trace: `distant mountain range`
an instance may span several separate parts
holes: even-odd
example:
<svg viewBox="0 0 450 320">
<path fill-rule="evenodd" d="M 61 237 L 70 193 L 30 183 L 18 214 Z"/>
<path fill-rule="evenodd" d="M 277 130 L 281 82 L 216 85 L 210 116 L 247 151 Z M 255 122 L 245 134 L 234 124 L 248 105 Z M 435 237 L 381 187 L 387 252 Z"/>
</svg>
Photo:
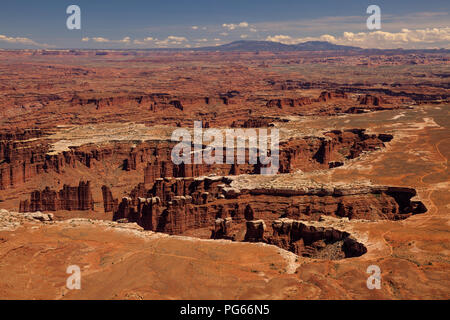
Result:
<svg viewBox="0 0 450 320">
<path fill-rule="evenodd" d="M 374 48 L 368 49 L 352 46 L 338 45 L 323 41 L 309 41 L 297 44 L 290 45 L 277 42 L 267 41 L 245 40 L 241 40 L 217 46 L 213 46 L 192 48 L 171 48 L 123 49 L 116 48 L 112 49 L 53 49 L 56 50 L 70 50 L 74 51 L 81 50 L 91 50 L 103 52 L 110 51 L 170 51 L 181 52 L 186 51 L 209 52 L 260 52 L 264 51 L 271 52 L 289 52 L 328 51 L 339 52 L 346 55 L 361 54 L 393 54 L 416 53 L 450 53 L 450 49 L 404 49 L 400 48 L 390 49 L 378 49 Z"/>
<path fill-rule="evenodd" d="M 324 41 L 310 41 L 293 45 L 282 44 L 278 42 L 245 40 L 241 40 L 218 46 L 210 47 L 204 47 L 192 49 L 198 51 L 219 51 L 223 52 L 238 51 L 266 51 L 275 52 L 298 51 L 339 51 L 360 50 L 364 50 L 358 47 L 339 45 L 334 44 Z"/>
</svg>

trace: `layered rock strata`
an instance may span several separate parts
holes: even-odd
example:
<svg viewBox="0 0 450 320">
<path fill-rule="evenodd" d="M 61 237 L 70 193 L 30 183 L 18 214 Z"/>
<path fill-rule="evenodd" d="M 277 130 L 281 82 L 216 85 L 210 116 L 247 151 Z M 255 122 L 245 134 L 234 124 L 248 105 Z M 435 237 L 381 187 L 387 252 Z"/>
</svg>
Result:
<svg viewBox="0 0 450 320">
<path fill-rule="evenodd" d="M 30 200 L 21 201 L 19 211 L 22 212 L 49 211 L 68 210 L 68 211 L 79 210 L 94 210 L 94 203 L 90 186 L 90 182 L 81 181 L 77 187 L 73 187 L 66 185 L 58 192 L 47 187 L 43 190 L 36 190 L 32 192 Z"/>
<path fill-rule="evenodd" d="M 12 188 L 22 185 L 38 175 L 48 172 L 64 173 L 66 167 L 75 168 L 82 166 L 95 171 L 97 166 L 106 162 L 119 166 L 123 171 L 144 170 L 144 180 L 146 184 L 153 184 L 157 178 L 172 177 L 195 177 L 214 173 L 220 175 L 259 174 L 262 166 L 259 162 L 255 164 L 238 164 L 236 158 L 233 164 L 226 164 L 225 157 L 222 164 L 188 164 L 174 165 L 171 159 L 171 151 L 176 143 L 168 141 L 146 141 L 135 144 L 128 142 L 118 142 L 96 145 L 92 144 L 70 147 L 60 152 L 51 152 L 50 141 L 31 138 L 43 135 L 42 131 L 30 132 L 25 132 L 15 135 L 0 135 L 0 190 Z M 367 134 L 364 129 L 326 131 L 322 136 L 311 136 L 295 138 L 280 142 L 280 164 L 279 173 L 288 173 L 298 170 L 307 171 L 330 168 L 342 165 L 345 161 L 359 156 L 363 152 L 376 150 L 384 147 L 386 142 L 391 140 L 392 136 L 385 134 Z M 247 148 L 246 153 L 246 159 L 249 153 Z"/>
<path fill-rule="evenodd" d="M 213 235 L 222 234 L 228 236 L 229 227 L 223 226 L 217 219 L 231 218 L 233 225 L 240 224 L 244 227 L 244 221 L 262 220 L 269 223 L 282 217 L 305 220 L 317 220 L 323 215 L 341 218 L 376 220 L 384 219 L 395 220 L 405 219 L 414 214 L 422 213 L 427 210 L 421 201 L 410 200 L 416 195 L 415 189 L 396 187 L 363 185 L 345 186 L 304 185 L 293 189 L 272 189 L 268 188 L 238 189 L 233 186 L 233 177 L 212 176 L 214 177 L 182 178 L 158 178 L 150 189 L 143 184 L 138 185 L 128 196 L 122 199 L 114 216 L 114 220 L 124 219 L 137 223 L 146 229 L 173 234 L 180 234 L 187 231 L 208 227 L 214 228 Z"/>
<path fill-rule="evenodd" d="M 260 220 L 247 222 L 247 232 L 245 238 L 246 241 L 257 242 L 263 242 L 275 245 L 298 255 L 313 258 L 323 258 L 335 260 L 360 256 L 367 252 L 367 248 L 355 239 L 347 232 L 328 227 L 310 225 L 308 222 L 292 220 L 293 219 L 282 218 L 272 222 L 273 235 L 268 235 L 264 221 Z"/>
</svg>

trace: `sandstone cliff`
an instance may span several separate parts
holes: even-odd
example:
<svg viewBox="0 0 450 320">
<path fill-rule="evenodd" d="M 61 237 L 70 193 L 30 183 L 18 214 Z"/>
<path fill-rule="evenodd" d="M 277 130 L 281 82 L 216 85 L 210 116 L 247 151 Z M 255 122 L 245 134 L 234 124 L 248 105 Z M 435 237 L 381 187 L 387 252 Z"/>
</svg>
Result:
<svg viewBox="0 0 450 320">
<path fill-rule="evenodd" d="M 68 211 L 77 210 L 94 210 L 94 203 L 89 182 L 80 181 L 78 187 L 73 187 L 66 185 L 59 191 L 57 192 L 47 187 L 43 190 L 36 190 L 32 192 L 30 200 L 21 201 L 19 211 L 22 212 L 47 211 L 68 210 Z"/>
<path fill-rule="evenodd" d="M 346 232 L 329 227 L 317 227 L 306 222 L 299 221 L 283 218 L 272 222 L 273 234 L 259 240 L 276 245 L 282 248 L 293 252 L 297 255 L 314 258 L 325 258 L 335 260 L 360 256 L 367 252 L 367 248 L 352 237 Z M 252 232 L 252 230 L 247 229 L 247 232 Z"/>
<path fill-rule="evenodd" d="M 292 189 L 266 188 L 236 189 L 233 185 L 233 177 L 211 176 L 213 177 L 183 178 L 158 178 L 151 187 L 141 183 L 130 193 L 130 197 L 123 198 L 114 214 L 114 220 L 124 219 L 137 223 L 146 229 L 173 234 L 181 234 L 187 231 L 202 228 L 212 228 L 214 237 L 221 233 L 227 237 L 234 237 L 230 232 L 232 223 L 234 231 L 245 227 L 244 222 L 249 226 L 253 220 L 261 220 L 269 224 L 280 217 L 305 220 L 318 220 L 322 216 L 329 216 L 341 218 L 375 220 L 396 220 L 405 219 L 413 214 L 423 213 L 427 210 L 421 202 L 411 200 L 416 194 L 415 189 L 395 187 L 362 185 L 346 186 L 331 186 L 308 184 Z M 226 226 L 216 220 L 230 218 Z M 257 239 L 258 237 L 249 233 L 249 239 Z"/>
</svg>

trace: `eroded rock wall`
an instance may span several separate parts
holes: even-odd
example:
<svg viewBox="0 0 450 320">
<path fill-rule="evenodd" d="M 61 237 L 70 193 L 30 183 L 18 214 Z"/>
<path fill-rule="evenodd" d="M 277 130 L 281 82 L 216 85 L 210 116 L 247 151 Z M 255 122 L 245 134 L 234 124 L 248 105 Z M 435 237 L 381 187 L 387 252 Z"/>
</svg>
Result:
<svg viewBox="0 0 450 320">
<path fill-rule="evenodd" d="M 401 220 L 418 213 L 424 213 L 426 209 L 421 202 L 411 200 L 416 194 L 415 189 L 407 188 L 376 186 L 320 187 L 308 186 L 296 189 L 237 189 L 232 187 L 232 177 L 212 176 L 214 177 L 182 178 L 158 178 L 151 187 L 141 183 L 131 192 L 129 196 L 122 199 L 114 216 L 115 220 L 125 219 L 135 222 L 148 229 L 173 234 L 180 234 L 186 231 L 199 228 L 210 227 L 216 229 L 215 219 L 231 218 L 233 224 L 241 224 L 246 221 L 263 220 L 270 224 L 274 220 L 284 217 L 298 220 L 317 221 L 322 215 L 340 218 L 375 220 Z"/>
<path fill-rule="evenodd" d="M 43 190 L 36 190 L 31 193 L 30 200 L 25 200 L 20 202 L 20 212 L 50 211 L 65 210 L 94 210 L 94 202 L 89 181 L 85 182 L 81 180 L 77 187 L 73 187 L 66 185 L 58 192 L 47 187 Z"/>
<path fill-rule="evenodd" d="M 263 237 L 259 240 L 267 243 L 276 245 L 282 248 L 293 252 L 298 255 L 314 258 L 325 258 L 335 260 L 360 256 L 367 252 L 367 248 L 351 236 L 348 232 L 342 231 L 329 227 L 312 226 L 304 222 L 287 219 L 280 219 L 273 221 L 272 226 L 273 234 Z M 247 232 L 253 232 L 248 227 Z"/>
</svg>

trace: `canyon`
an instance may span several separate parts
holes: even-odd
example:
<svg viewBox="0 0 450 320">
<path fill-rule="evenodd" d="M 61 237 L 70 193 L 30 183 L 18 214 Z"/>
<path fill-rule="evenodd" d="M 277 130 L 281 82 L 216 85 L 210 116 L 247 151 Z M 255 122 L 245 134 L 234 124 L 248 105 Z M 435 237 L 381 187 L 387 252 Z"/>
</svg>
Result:
<svg viewBox="0 0 450 320">
<path fill-rule="evenodd" d="M 372 54 L 327 52 L 198 52 L 91 50 L 45 51 L 1 50 L 0 55 L 0 211 L 0 296 L 4 298 L 87 299 L 382 299 L 449 298 L 449 195 L 448 159 L 449 155 L 449 54 L 445 52 L 422 53 L 377 52 Z M 202 121 L 203 127 L 223 131 L 232 129 L 279 130 L 279 166 L 277 174 L 261 175 L 262 163 L 208 163 L 174 164 L 170 154 L 177 142 L 170 139 L 176 129 L 194 130 L 194 121 Z M 79 264 L 86 280 L 83 293 L 65 289 L 66 266 Z M 382 290 L 368 290 L 365 283 L 368 265 L 379 265 L 382 271 Z M 250 150 L 246 143 L 244 153 L 248 161 Z"/>
</svg>

